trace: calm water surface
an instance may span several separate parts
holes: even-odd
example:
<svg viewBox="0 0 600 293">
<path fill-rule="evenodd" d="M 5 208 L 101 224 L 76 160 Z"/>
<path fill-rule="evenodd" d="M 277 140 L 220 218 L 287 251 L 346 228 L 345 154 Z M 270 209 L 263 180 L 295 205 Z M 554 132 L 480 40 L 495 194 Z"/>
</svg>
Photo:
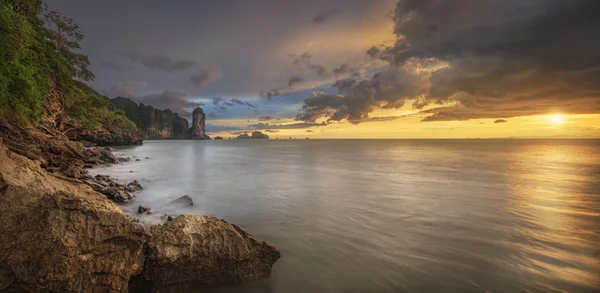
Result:
<svg viewBox="0 0 600 293">
<path fill-rule="evenodd" d="M 117 149 L 117 153 L 142 160 L 97 170 L 124 180 L 139 179 L 145 188 L 137 203 L 123 208 L 129 211 L 141 204 L 159 209 L 171 200 L 186 193 L 196 201 L 193 208 L 171 211 L 216 216 L 239 225 L 256 237 L 277 246 L 283 257 L 275 264 L 271 278 L 251 284 L 212 288 L 208 292 L 545 292 L 600 292 L 600 140 L 312 140 L 227 141 L 146 141 L 143 146 Z"/>
</svg>

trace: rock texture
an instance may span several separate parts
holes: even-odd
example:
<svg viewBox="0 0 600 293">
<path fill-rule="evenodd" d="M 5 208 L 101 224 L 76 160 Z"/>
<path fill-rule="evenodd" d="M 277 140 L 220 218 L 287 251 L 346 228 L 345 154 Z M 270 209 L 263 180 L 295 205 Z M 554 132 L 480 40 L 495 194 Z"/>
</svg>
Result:
<svg viewBox="0 0 600 293">
<path fill-rule="evenodd" d="M 206 135 L 205 128 L 205 120 L 206 116 L 202 108 L 196 108 L 193 112 L 192 117 L 193 123 L 192 121 L 191 135 L 191 139 L 211 139 Z"/>
<path fill-rule="evenodd" d="M 189 125 L 188 120 L 182 117 L 168 109 L 164 110 L 157 109 L 149 105 L 139 104 L 130 99 L 121 97 L 117 97 L 110 100 L 114 108 L 124 111 L 127 118 L 134 122 L 138 128 L 141 138 L 146 139 L 185 139 L 189 138 Z"/>
<path fill-rule="evenodd" d="M 151 231 L 153 236 L 148 245 L 148 254 L 142 278 L 151 281 L 151 291 L 156 292 L 181 292 L 192 284 L 216 284 L 242 282 L 256 280 L 270 275 L 272 266 L 280 257 L 280 251 L 264 242 L 257 241 L 250 235 L 237 226 L 212 217 L 182 215 L 166 223 L 152 227 Z"/>
<path fill-rule="evenodd" d="M 12 292 L 127 292 L 129 279 L 133 275 L 141 273 L 143 257 L 143 246 L 148 240 L 150 236 L 147 230 L 141 225 L 132 221 L 114 204 L 87 186 L 59 179 L 43 170 L 35 162 L 7 150 L 0 140 L 0 288 Z"/>
</svg>

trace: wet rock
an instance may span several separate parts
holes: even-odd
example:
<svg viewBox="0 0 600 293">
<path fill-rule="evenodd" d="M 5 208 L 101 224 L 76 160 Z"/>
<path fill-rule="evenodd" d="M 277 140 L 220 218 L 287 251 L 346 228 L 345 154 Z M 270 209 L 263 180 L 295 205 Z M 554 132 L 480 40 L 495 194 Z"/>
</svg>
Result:
<svg viewBox="0 0 600 293">
<path fill-rule="evenodd" d="M 145 206 L 141 206 L 141 204 L 138 208 L 138 214 L 142 214 L 150 212 L 151 208 Z"/>
<path fill-rule="evenodd" d="M 139 192 L 143 189 L 139 182 L 134 181 L 126 185 L 120 184 L 117 180 L 105 175 L 98 174 L 90 180 L 86 180 L 83 182 L 91 187 L 96 191 L 104 195 L 109 199 L 115 202 L 120 203 L 125 203 L 130 202 L 136 198 L 139 194 Z"/>
<path fill-rule="evenodd" d="M 142 225 L 133 222 L 113 203 L 107 200 L 86 186 L 57 178 L 43 171 L 35 162 L 8 152 L 0 145 L 0 174 L 4 187 L 0 197 L 0 289 L 9 292 L 127 292 L 129 278 L 141 272 L 144 243 L 148 242 L 150 235 Z"/>
<path fill-rule="evenodd" d="M 151 159 L 149 157 L 145 157 L 145 159 Z"/>
<path fill-rule="evenodd" d="M 264 242 L 260 242 L 237 226 L 213 217 L 182 215 L 161 225 L 153 226 L 151 232 L 153 236 L 148 245 L 148 255 L 142 276 L 146 280 L 151 280 L 152 292 L 180 292 L 186 290 L 192 284 L 215 284 L 234 283 L 251 281 L 270 276 L 272 266 L 280 257 L 280 252 L 272 246 Z"/>
<path fill-rule="evenodd" d="M 135 159 L 135 161 L 140 161 L 140 159 Z"/>
<path fill-rule="evenodd" d="M 197 108 L 193 110 L 192 116 L 191 139 L 195 139 L 200 140 L 211 139 L 206 135 L 205 128 L 205 122 L 206 116 L 202 108 Z"/>
<path fill-rule="evenodd" d="M 191 197 L 187 195 L 182 196 L 172 201 L 171 203 L 176 204 L 178 204 L 188 206 L 192 206 L 194 205 L 193 201 Z"/>
</svg>

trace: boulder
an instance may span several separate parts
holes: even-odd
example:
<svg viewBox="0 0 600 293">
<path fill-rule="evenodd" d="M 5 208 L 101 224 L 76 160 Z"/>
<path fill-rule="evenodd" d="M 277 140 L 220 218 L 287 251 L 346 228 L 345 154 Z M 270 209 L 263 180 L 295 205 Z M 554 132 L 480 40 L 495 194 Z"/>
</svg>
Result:
<svg viewBox="0 0 600 293">
<path fill-rule="evenodd" d="M 184 195 L 172 201 L 171 203 L 175 204 L 179 204 L 188 206 L 192 206 L 194 205 L 193 201 L 191 197 L 187 195 Z"/>
<path fill-rule="evenodd" d="M 144 226 L 131 220 L 113 203 L 86 185 L 60 179 L 46 172 L 35 162 L 7 150 L 0 142 L 0 290 L 5 289 L 9 292 L 127 292 L 129 279 L 134 275 L 141 273 L 143 257 L 143 247 L 151 235 Z"/>
<path fill-rule="evenodd" d="M 237 226 L 213 217 L 181 215 L 166 223 L 151 227 L 152 238 L 148 244 L 148 255 L 142 276 L 143 280 L 151 280 L 151 291 L 156 292 L 180 292 L 187 289 L 192 284 L 215 284 L 234 283 L 251 281 L 270 276 L 272 266 L 280 257 L 280 252 L 272 246 L 256 240 L 250 235 Z"/>
</svg>

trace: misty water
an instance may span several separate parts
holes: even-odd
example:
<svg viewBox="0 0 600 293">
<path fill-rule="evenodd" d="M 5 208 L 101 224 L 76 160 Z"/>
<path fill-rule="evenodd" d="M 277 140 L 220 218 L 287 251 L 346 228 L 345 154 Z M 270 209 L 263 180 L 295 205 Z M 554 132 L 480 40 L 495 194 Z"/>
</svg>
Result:
<svg viewBox="0 0 600 293">
<path fill-rule="evenodd" d="M 167 212 L 216 216 L 237 224 L 257 238 L 277 246 L 283 252 L 269 279 L 247 284 L 197 289 L 197 292 L 544 292 L 552 291 L 600 292 L 600 141 L 596 140 L 331 140 L 205 141 L 146 141 L 143 146 L 116 148 L 117 154 L 134 158 L 132 162 L 95 170 L 127 181 L 137 179 L 145 188 L 137 202 L 122 207 L 131 213 L 140 205 L 147 205 L 155 210 L 168 209 L 166 203 L 182 195 L 190 195 L 195 202 L 195 206 Z M 159 216 L 144 221 L 157 221 Z"/>
</svg>

